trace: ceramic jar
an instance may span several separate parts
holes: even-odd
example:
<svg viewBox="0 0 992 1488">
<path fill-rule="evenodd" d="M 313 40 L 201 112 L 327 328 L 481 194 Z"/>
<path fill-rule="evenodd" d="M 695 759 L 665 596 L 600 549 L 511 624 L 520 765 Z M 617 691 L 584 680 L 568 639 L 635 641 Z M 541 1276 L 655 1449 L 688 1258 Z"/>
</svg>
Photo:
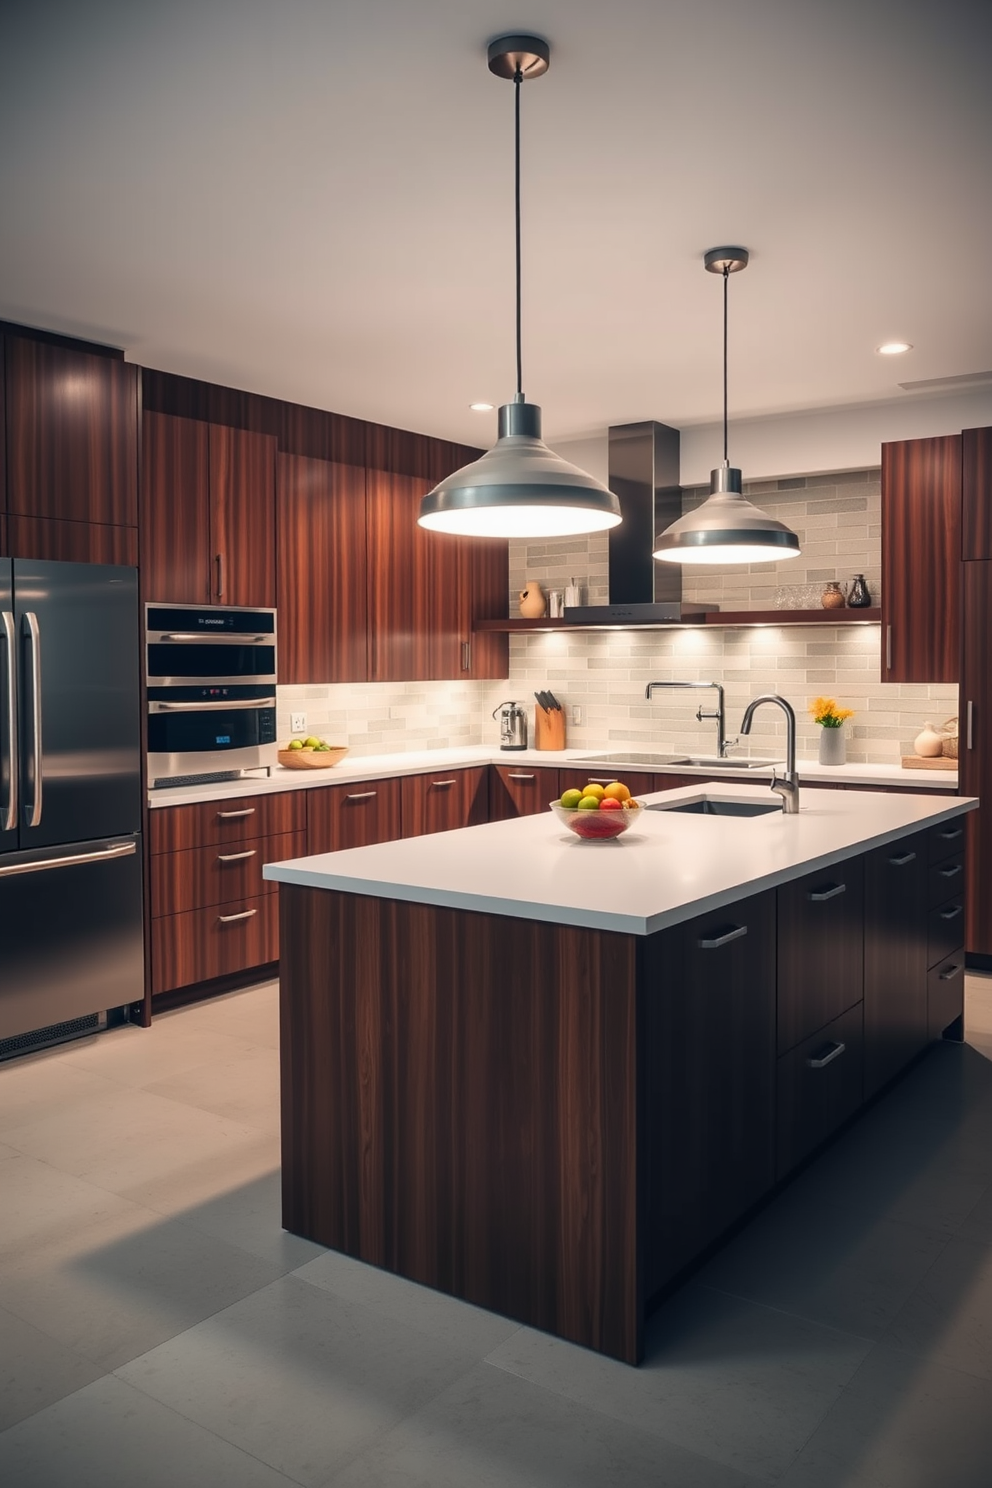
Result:
<svg viewBox="0 0 992 1488">
<path fill-rule="evenodd" d="M 846 738 L 845 727 L 843 723 L 838 727 L 833 728 L 821 726 L 820 731 L 818 758 L 820 764 L 829 766 L 843 765 L 846 761 Z"/>
<path fill-rule="evenodd" d="M 872 598 L 863 574 L 856 574 L 853 579 L 847 599 L 847 605 L 851 608 L 867 608 L 872 606 Z"/>
<path fill-rule="evenodd" d="M 914 750 L 917 756 L 924 758 L 936 757 L 942 755 L 943 743 L 943 734 L 935 730 L 930 721 L 926 721 L 922 731 L 916 737 L 914 741 Z"/>
<path fill-rule="evenodd" d="M 825 609 L 837 609 L 845 607 L 845 601 L 844 596 L 837 581 L 829 581 L 824 587 L 821 597 L 821 606 Z"/>
<path fill-rule="evenodd" d="M 534 580 L 528 580 L 524 589 L 520 592 L 518 606 L 520 614 L 524 619 L 536 619 L 544 616 L 546 608 L 546 599 L 540 584 Z"/>
</svg>

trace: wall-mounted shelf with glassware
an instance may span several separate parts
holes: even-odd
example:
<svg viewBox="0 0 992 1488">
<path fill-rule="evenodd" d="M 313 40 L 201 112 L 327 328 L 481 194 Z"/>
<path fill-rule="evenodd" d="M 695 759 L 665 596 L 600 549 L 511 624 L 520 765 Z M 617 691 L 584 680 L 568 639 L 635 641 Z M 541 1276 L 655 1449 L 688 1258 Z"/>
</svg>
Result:
<svg viewBox="0 0 992 1488">
<path fill-rule="evenodd" d="M 655 630 L 707 627 L 738 628 L 753 626 L 782 626 L 872 624 L 881 624 L 881 608 L 872 607 L 859 609 L 825 609 L 795 610 L 713 611 L 694 617 L 673 621 L 657 621 L 635 624 L 616 624 L 570 623 L 567 618 L 514 619 L 490 619 L 477 621 L 474 629 L 484 632 L 530 633 L 546 631 Z"/>
</svg>

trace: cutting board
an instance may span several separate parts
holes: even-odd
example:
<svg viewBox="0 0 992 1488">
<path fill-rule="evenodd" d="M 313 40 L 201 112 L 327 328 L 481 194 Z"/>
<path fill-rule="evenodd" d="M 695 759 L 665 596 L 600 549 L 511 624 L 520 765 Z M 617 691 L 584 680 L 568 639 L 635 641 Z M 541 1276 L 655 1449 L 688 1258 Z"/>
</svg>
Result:
<svg viewBox="0 0 992 1488">
<path fill-rule="evenodd" d="M 912 769 L 958 771 L 958 760 L 948 757 L 941 756 L 933 757 L 904 756 L 901 760 L 902 768 Z"/>
</svg>

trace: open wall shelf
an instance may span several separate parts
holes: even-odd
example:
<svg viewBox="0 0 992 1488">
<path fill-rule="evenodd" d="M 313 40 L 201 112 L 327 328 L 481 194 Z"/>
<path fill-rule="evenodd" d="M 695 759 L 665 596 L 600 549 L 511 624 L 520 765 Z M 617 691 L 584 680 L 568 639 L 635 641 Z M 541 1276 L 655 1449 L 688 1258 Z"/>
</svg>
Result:
<svg viewBox="0 0 992 1488">
<path fill-rule="evenodd" d="M 880 624 L 882 617 L 882 609 L 873 607 L 864 609 L 741 611 L 717 611 L 684 620 L 635 624 L 613 624 L 569 623 L 566 618 L 516 619 L 489 619 L 476 622 L 474 629 L 485 632 L 530 633 L 547 631 L 668 630 L 675 628 L 781 626 Z"/>
</svg>

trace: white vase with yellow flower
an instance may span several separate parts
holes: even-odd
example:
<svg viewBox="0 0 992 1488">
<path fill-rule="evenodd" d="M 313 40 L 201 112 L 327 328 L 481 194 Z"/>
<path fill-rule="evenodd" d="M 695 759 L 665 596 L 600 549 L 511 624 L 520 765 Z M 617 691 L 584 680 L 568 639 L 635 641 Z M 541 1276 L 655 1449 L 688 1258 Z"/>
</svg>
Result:
<svg viewBox="0 0 992 1488">
<path fill-rule="evenodd" d="M 846 738 L 844 726 L 847 719 L 853 716 L 853 710 L 839 707 L 833 698 L 816 697 L 808 708 L 815 722 L 821 727 L 818 756 L 820 764 L 830 766 L 843 765 L 846 761 Z"/>
</svg>

